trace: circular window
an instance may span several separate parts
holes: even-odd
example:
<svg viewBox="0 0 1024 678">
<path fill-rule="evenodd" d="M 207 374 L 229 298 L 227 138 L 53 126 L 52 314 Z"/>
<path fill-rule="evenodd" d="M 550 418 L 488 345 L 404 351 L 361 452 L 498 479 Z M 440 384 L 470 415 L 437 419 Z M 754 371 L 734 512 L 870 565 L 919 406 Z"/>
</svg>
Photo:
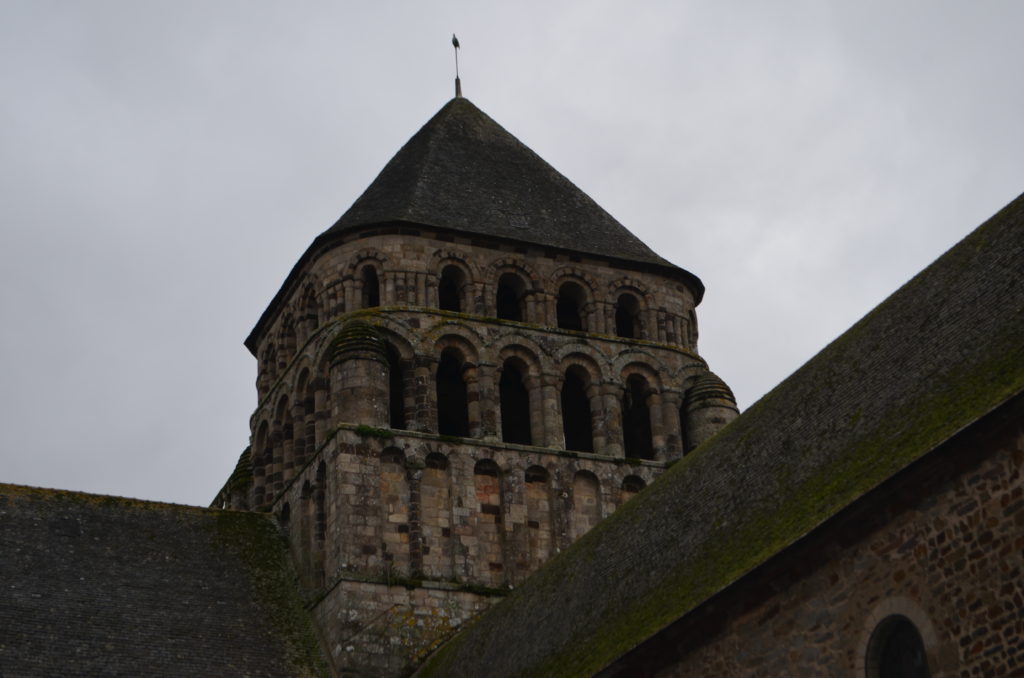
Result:
<svg viewBox="0 0 1024 678">
<path fill-rule="evenodd" d="M 930 678 L 925 650 L 921 635 L 916 627 L 907 617 L 900 615 L 891 615 L 880 622 L 871 635 L 867 649 L 866 674 L 868 678 Z"/>
</svg>

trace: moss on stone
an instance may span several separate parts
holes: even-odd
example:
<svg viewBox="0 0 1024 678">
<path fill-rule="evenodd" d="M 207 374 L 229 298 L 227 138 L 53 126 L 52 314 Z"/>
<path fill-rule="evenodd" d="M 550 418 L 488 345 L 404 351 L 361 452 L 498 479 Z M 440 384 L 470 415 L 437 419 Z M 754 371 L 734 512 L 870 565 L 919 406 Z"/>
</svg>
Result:
<svg viewBox="0 0 1024 678">
<path fill-rule="evenodd" d="M 216 517 L 215 528 L 217 539 L 241 560 L 250 576 L 250 584 L 254 597 L 265 611 L 264 619 L 270 623 L 283 643 L 288 665 L 294 668 L 299 676 L 329 676 L 328 666 L 320 649 L 311 618 L 300 598 L 297 576 L 290 566 L 287 556 L 287 544 L 268 518 L 247 512 L 219 511 Z"/>
<path fill-rule="evenodd" d="M 373 427 L 368 425 L 358 425 L 352 430 L 359 436 L 365 438 L 391 439 L 395 435 L 393 431 L 389 429 Z"/>
</svg>

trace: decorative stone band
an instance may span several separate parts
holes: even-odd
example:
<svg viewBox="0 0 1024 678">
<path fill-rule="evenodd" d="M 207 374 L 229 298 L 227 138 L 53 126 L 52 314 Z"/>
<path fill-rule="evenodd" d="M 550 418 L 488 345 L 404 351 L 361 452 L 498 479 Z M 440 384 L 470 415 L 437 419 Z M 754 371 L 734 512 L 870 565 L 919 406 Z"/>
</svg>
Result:
<svg viewBox="0 0 1024 678">
<path fill-rule="evenodd" d="M 353 319 L 346 323 L 332 341 L 328 350 L 329 360 L 332 367 L 351 359 L 369 359 L 378 361 L 386 364 L 387 360 L 385 343 L 379 332 L 371 325 L 361 320 Z"/>
</svg>

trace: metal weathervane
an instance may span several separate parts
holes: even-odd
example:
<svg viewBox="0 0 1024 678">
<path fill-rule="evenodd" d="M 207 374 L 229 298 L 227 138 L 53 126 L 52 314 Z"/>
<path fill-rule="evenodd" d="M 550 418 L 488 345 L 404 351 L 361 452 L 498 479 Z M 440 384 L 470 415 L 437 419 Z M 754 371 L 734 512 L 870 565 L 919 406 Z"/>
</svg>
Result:
<svg viewBox="0 0 1024 678">
<path fill-rule="evenodd" d="M 455 65 L 456 69 L 455 90 L 455 97 L 462 97 L 461 82 L 459 77 L 458 56 L 458 51 L 460 47 L 459 40 L 453 32 L 452 38 L 452 42 L 455 52 Z"/>
</svg>

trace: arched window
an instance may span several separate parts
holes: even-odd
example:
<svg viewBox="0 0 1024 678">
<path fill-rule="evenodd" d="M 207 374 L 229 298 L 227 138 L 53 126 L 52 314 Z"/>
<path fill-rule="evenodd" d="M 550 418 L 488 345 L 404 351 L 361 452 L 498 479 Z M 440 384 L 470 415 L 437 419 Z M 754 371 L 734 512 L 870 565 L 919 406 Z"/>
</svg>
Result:
<svg viewBox="0 0 1024 678">
<path fill-rule="evenodd" d="M 465 283 L 465 275 L 460 267 L 449 265 L 442 270 L 438 288 L 438 294 L 439 308 L 443 310 L 462 312 L 463 308 L 462 299 L 462 294 Z"/>
<path fill-rule="evenodd" d="M 400 356 L 396 348 L 388 343 L 386 350 L 389 372 L 389 424 L 391 429 L 406 429 L 404 394 L 404 372 Z"/>
<path fill-rule="evenodd" d="M 524 382 L 525 366 L 519 360 L 509 359 L 503 365 L 499 386 L 502 427 L 502 441 L 528 445 L 532 442 L 530 423 L 530 407 L 529 394 Z"/>
<path fill-rule="evenodd" d="M 457 349 L 449 347 L 442 351 L 438 365 L 436 376 L 436 385 L 438 424 L 438 432 L 444 435 L 469 436 L 467 387 L 463 377 L 464 358 Z"/>
<path fill-rule="evenodd" d="M 581 331 L 585 329 L 583 322 L 582 309 L 585 299 L 585 294 L 583 288 L 575 282 L 565 282 L 559 288 L 556 307 L 557 323 L 559 328 Z"/>
<path fill-rule="evenodd" d="M 370 308 L 380 306 L 380 285 L 376 269 L 372 266 L 368 265 L 363 267 L 362 272 L 362 308 Z"/>
<path fill-rule="evenodd" d="M 593 426 L 592 413 L 588 396 L 586 390 L 589 378 L 585 371 L 578 367 L 570 367 L 566 372 L 561 393 L 561 408 L 566 450 L 593 452 Z"/>
<path fill-rule="evenodd" d="M 625 456 L 644 459 L 653 459 L 653 450 L 650 413 L 647 401 L 650 389 L 646 380 L 641 375 L 633 374 L 627 380 L 622 409 L 622 427 L 624 438 Z"/>
<path fill-rule="evenodd" d="M 867 650 L 866 673 L 869 678 L 931 678 L 923 642 L 919 631 L 907 617 L 900 615 L 891 615 L 880 622 L 871 635 Z"/>
<path fill-rule="evenodd" d="M 624 293 L 618 297 L 615 314 L 616 335 L 620 337 L 637 339 L 642 338 L 642 329 L 640 321 L 640 305 L 636 295 Z"/>
<path fill-rule="evenodd" d="M 514 273 L 504 273 L 499 277 L 496 299 L 497 317 L 503 320 L 524 321 L 524 298 L 526 287 L 522 278 Z"/>
<path fill-rule="evenodd" d="M 623 504 L 645 488 L 646 484 L 644 480 L 638 476 L 632 475 L 624 477 L 621 487 L 621 502 Z"/>
</svg>

